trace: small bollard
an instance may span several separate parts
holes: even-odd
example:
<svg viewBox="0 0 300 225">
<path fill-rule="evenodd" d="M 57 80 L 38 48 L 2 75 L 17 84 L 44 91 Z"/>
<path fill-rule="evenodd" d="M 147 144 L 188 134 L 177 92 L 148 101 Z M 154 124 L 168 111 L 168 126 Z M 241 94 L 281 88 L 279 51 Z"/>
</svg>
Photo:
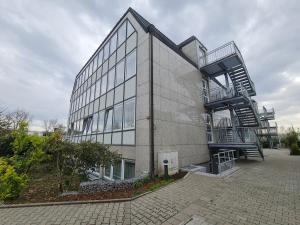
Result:
<svg viewBox="0 0 300 225">
<path fill-rule="evenodd" d="M 164 167 L 164 179 L 169 179 L 168 168 L 168 161 L 166 158 L 164 161 L 163 159 Z"/>
</svg>

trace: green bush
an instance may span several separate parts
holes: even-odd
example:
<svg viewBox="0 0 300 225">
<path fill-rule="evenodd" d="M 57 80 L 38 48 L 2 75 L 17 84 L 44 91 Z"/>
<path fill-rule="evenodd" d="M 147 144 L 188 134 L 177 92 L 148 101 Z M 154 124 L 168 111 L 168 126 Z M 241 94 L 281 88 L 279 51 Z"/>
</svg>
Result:
<svg viewBox="0 0 300 225">
<path fill-rule="evenodd" d="M 0 158 L 0 199 L 3 200 L 7 200 L 17 198 L 22 190 L 27 184 L 27 176 L 23 174 L 22 175 L 18 175 L 15 170 L 13 166 L 9 165 L 3 158 Z"/>
<path fill-rule="evenodd" d="M 13 136 L 10 134 L 6 134 L 2 136 L 0 136 L 0 157 L 9 157 L 13 155 L 14 153 L 12 148 L 12 144 L 14 140 Z"/>
<path fill-rule="evenodd" d="M 291 143 L 290 150 L 290 155 L 300 155 L 300 151 L 297 143 L 293 143 L 292 145 Z"/>
<path fill-rule="evenodd" d="M 133 187 L 136 189 L 142 187 L 143 186 L 143 182 L 141 180 L 137 180 L 139 181 L 135 181 L 133 184 Z"/>
</svg>

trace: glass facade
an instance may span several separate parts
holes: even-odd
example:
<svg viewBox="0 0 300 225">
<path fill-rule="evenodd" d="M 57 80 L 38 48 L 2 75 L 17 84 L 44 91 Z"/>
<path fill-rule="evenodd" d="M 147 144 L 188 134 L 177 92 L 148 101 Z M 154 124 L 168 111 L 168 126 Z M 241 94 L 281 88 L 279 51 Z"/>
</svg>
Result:
<svg viewBox="0 0 300 225">
<path fill-rule="evenodd" d="M 135 117 L 136 93 L 137 49 L 137 33 L 129 21 L 127 19 L 111 36 L 111 37 L 94 55 L 76 78 L 71 98 L 70 113 L 68 127 L 68 132 L 70 140 L 76 143 L 89 140 L 95 141 L 106 144 L 121 145 L 135 145 Z"/>
</svg>

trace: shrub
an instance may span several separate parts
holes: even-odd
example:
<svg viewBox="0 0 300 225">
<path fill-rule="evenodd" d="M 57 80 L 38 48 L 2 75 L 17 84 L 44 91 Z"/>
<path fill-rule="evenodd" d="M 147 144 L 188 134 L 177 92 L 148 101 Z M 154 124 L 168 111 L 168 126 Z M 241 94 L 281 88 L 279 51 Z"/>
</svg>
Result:
<svg viewBox="0 0 300 225">
<path fill-rule="evenodd" d="M 297 143 L 293 143 L 292 145 L 291 143 L 290 150 L 290 155 L 300 155 L 300 151 Z"/>
<path fill-rule="evenodd" d="M 7 135 L 0 136 L 0 157 L 7 157 L 12 156 L 14 152 L 13 153 L 12 144 L 14 140 L 13 136 L 10 134 L 5 134 Z"/>
<path fill-rule="evenodd" d="M 27 182 L 27 176 L 23 174 L 22 175 L 18 175 L 15 170 L 13 166 L 9 165 L 3 158 L 0 158 L 0 199 L 3 200 L 7 200 L 17 198 L 24 187 L 26 186 Z"/>
</svg>

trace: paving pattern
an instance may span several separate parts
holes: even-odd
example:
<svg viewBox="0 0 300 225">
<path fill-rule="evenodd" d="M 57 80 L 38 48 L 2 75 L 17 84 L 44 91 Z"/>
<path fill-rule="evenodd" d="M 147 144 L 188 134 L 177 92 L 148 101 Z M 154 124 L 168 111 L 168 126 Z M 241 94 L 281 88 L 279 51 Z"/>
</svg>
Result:
<svg viewBox="0 0 300 225">
<path fill-rule="evenodd" d="M 220 224 L 224 225 L 229 224 L 243 225 L 254 224 L 276 224 L 293 225 L 300 224 L 300 157 L 289 156 L 287 150 L 264 150 L 266 156 L 264 162 L 259 159 L 244 160 L 238 163 L 239 169 L 233 174 L 223 178 L 203 176 L 192 174 L 186 178 L 159 190 L 130 202 L 116 203 L 52 206 L 0 209 L 0 225 L 63 224 L 161 224 L 167 225 L 192 224 L 200 224 L 207 225 Z"/>
</svg>

